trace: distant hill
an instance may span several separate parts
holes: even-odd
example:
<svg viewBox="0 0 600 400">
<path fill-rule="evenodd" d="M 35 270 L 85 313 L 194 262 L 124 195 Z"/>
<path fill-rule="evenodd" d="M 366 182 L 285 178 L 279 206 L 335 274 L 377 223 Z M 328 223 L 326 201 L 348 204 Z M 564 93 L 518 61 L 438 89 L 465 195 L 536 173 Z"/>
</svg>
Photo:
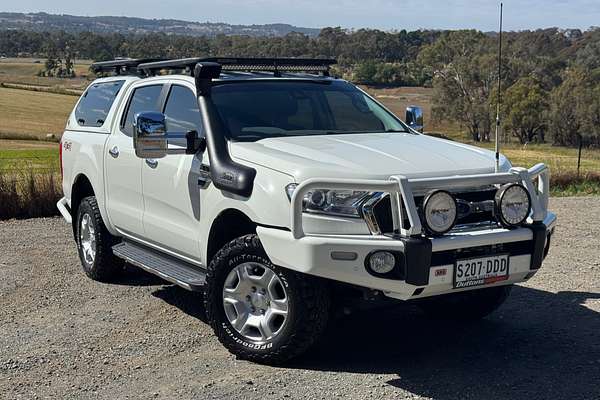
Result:
<svg viewBox="0 0 600 400">
<path fill-rule="evenodd" d="M 195 36 L 215 36 L 220 34 L 229 35 L 270 36 L 268 37 L 283 36 L 291 32 L 297 32 L 312 36 L 317 36 L 321 29 L 297 27 L 287 24 L 241 25 L 233 25 L 225 23 L 195 22 L 167 19 L 149 19 L 129 17 L 107 16 L 91 17 L 42 13 L 18 13 L 0 12 L 0 30 L 21 29 L 38 32 L 62 30 L 70 33 L 88 31 L 99 33 L 150 33 L 163 32 L 167 34 L 173 34 Z"/>
</svg>

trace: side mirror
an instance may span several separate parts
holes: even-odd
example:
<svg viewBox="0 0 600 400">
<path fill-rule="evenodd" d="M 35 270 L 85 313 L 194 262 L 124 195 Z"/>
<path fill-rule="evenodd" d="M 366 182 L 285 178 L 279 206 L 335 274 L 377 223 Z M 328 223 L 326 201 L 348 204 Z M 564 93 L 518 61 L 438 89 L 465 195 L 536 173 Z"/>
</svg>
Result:
<svg viewBox="0 0 600 400">
<path fill-rule="evenodd" d="M 140 158 L 162 158 L 166 156 L 168 147 L 168 141 L 166 131 L 165 117 L 162 113 L 156 112 L 140 112 L 135 115 L 134 122 L 134 134 L 133 141 L 136 156 Z"/>
<path fill-rule="evenodd" d="M 198 137 L 198 133 L 195 130 L 184 133 L 167 133 L 164 113 L 156 112 L 141 112 L 135 115 L 134 130 L 134 147 L 136 156 L 140 158 L 162 158 L 169 154 L 195 154 L 198 152 L 204 152 L 207 146 L 205 137 Z M 169 148 L 169 141 L 176 141 L 181 144 L 181 139 L 185 139 L 186 147 L 181 147 Z"/>
<path fill-rule="evenodd" d="M 417 106 L 410 106 L 406 108 L 406 117 L 405 121 L 412 129 L 422 133 L 424 129 L 423 120 L 423 112 L 421 108 Z"/>
</svg>

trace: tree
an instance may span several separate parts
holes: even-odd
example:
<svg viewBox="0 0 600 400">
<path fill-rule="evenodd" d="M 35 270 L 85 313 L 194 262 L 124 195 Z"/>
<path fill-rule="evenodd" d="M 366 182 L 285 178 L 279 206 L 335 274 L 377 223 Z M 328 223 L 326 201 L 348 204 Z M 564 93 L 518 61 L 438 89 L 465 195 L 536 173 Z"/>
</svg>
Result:
<svg viewBox="0 0 600 400">
<path fill-rule="evenodd" d="M 577 108 L 578 99 L 576 95 L 584 85 L 584 77 L 581 70 L 570 70 L 567 73 L 563 83 L 552 91 L 550 101 L 551 105 L 550 114 L 550 131 L 554 144 L 567 145 L 576 145 L 582 122 L 578 119 L 579 114 Z"/>
<path fill-rule="evenodd" d="M 580 98 L 577 109 L 577 113 L 580 120 L 579 138 L 585 146 L 600 144 L 600 80 L 597 74 L 587 74 L 588 79 L 588 83 L 580 95 Z"/>
<path fill-rule="evenodd" d="M 503 117 L 505 130 L 512 133 L 522 144 L 530 142 L 536 138 L 543 142 L 546 125 L 546 115 L 548 107 L 547 99 L 548 95 L 542 88 L 540 84 L 530 77 L 526 77 L 520 79 L 505 91 L 503 98 Z"/>
<path fill-rule="evenodd" d="M 571 146 L 577 146 L 581 140 L 586 145 L 600 142 L 600 77 L 598 71 L 593 72 L 585 69 L 574 67 L 566 71 L 563 83 L 552 91 L 550 101 L 551 105 L 550 114 L 550 130 L 555 144 Z"/>
<path fill-rule="evenodd" d="M 55 76 L 56 72 L 60 65 L 61 61 L 58 56 L 57 48 L 52 42 L 46 48 L 47 59 L 44 64 L 44 70 L 42 74 L 44 76 L 52 77 Z"/>
<path fill-rule="evenodd" d="M 600 67 L 600 29 L 596 29 L 587 33 L 586 42 L 587 42 L 584 46 L 577 50 L 575 54 L 575 61 L 578 65 L 590 70 L 596 69 Z"/>
<path fill-rule="evenodd" d="M 433 114 L 436 119 L 447 119 L 461 122 L 468 130 L 470 135 L 474 141 L 490 140 L 492 124 L 492 112 L 490 100 L 490 94 L 497 78 L 496 65 L 492 43 L 489 37 L 480 32 L 463 30 L 444 33 L 434 44 L 424 48 L 419 55 L 419 63 L 423 65 L 431 65 L 434 70 L 434 77 L 433 81 L 434 95 Z"/>
<path fill-rule="evenodd" d="M 359 64 L 355 67 L 354 79 L 359 83 L 368 84 L 376 83 L 374 79 L 377 72 L 377 66 L 375 62 L 371 61 L 367 61 Z"/>
<path fill-rule="evenodd" d="M 65 59 L 64 64 L 64 77 L 68 77 L 70 78 L 75 77 L 73 57 L 71 52 L 69 48 L 67 48 L 64 58 Z"/>
</svg>

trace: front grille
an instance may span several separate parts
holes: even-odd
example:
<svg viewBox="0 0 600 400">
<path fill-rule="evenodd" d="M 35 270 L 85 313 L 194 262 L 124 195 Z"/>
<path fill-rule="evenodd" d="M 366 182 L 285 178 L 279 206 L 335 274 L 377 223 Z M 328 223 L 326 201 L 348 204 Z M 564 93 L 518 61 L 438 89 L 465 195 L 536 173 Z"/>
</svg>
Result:
<svg viewBox="0 0 600 400">
<path fill-rule="evenodd" d="M 493 203 L 496 189 L 473 192 L 462 192 L 453 194 L 459 204 L 459 215 L 456 225 L 463 225 L 489 222 L 495 224 L 496 222 L 493 209 Z M 373 208 L 373 213 L 382 233 L 393 233 L 393 225 L 391 208 L 389 195 L 382 198 Z M 418 213 L 422 220 L 422 211 L 424 196 L 415 196 L 414 198 Z M 405 212 L 403 212 L 404 219 L 402 222 L 404 228 L 409 228 L 410 225 Z M 463 212 L 461 214 L 461 207 Z"/>
</svg>

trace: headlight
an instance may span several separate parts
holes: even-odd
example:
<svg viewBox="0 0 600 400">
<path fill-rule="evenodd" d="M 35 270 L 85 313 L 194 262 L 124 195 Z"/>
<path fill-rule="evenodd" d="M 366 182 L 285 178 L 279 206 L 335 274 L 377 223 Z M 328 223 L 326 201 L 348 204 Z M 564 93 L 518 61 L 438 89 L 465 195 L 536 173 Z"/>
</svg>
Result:
<svg viewBox="0 0 600 400">
<path fill-rule="evenodd" d="M 497 192 L 495 196 L 496 214 L 503 226 L 514 226 L 522 224 L 526 220 L 529 215 L 531 207 L 531 203 L 529 194 L 525 188 L 519 184 L 508 184 L 501 187 Z"/>
<path fill-rule="evenodd" d="M 365 191 L 343 190 L 316 189 L 306 193 L 303 199 L 303 211 L 317 213 L 350 217 L 360 217 L 359 207 L 370 193 Z M 286 187 L 286 192 L 290 200 L 298 184 L 291 184 Z"/>
<path fill-rule="evenodd" d="M 427 231 L 432 234 L 439 235 L 449 231 L 455 224 L 457 217 L 457 207 L 456 200 L 448 192 L 439 190 L 429 193 L 426 197 L 423 204 L 424 225 Z"/>
</svg>

